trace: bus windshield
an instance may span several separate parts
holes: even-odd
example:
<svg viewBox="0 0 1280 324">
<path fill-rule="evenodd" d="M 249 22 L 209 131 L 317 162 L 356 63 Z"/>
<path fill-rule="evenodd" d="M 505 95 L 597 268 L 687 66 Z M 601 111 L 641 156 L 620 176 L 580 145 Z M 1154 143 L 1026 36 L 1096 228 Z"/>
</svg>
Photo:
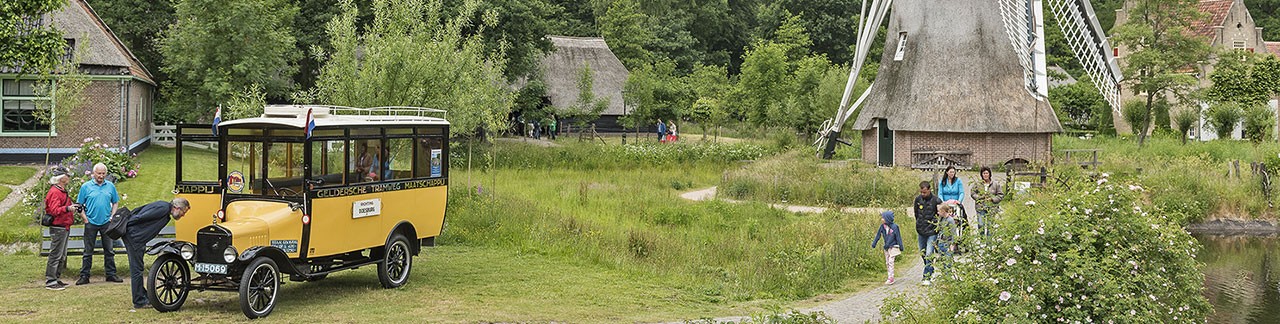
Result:
<svg viewBox="0 0 1280 324">
<path fill-rule="evenodd" d="M 278 197 L 301 197 L 303 190 L 303 158 L 304 144 L 299 142 L 259 141 L 228 141 L 226 162 L 227 170 L 225 192 L 232 194 L 255 195 Z"/>
</svg>

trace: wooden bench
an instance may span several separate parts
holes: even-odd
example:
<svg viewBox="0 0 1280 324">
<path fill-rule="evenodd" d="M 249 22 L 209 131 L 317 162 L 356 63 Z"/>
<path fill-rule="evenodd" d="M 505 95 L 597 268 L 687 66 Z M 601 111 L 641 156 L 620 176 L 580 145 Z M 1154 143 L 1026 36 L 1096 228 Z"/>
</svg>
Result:
<svg viewBox="0 0 1280 324">
<path fill-rule="evenodd" d="M 84 236 L 84 230 L 83 226 L 73 226 L 70 231 L 67 241 L 67 255 L 79 255 L 83 253 L 84 245 L 83 234 Z M 172 226 L 165 226 L 156 237 L 148 242 L 146 246 L 150 247 L 163 242 L 173 241 L 176 234 L 176 229 Z M 43 257 L 48 255 L 52 244 L 49 230 L 46 226 L 42 231 L 43 240 L 41 244 L 41 251 L 39 255 Z M 119 254 L 125 254 L 125 249 L 122 240 L 116 240 L 113 247 L 115 252 Z M 101 248 L 101 240 L 94 241 L 94 248 Z M 100 251 L 95 253 L 102 253 Z"/>
<path fill-rule="evenodd" d="M 912 169 L 941 170 L 950 166 L 959 169 L 967 169 L 971 168 L 970 158 L 972 152 L 965 150 L 912 150 Z"/>
<path fill-rule="evenodd" d="M 1073 163 L 1072 158 L 1072 153 L 1085 154 L 1092 156 L 1089 159 L 1080 161 L 1074 163 L 1084 168 L 1092 168 L 1095 172 L 1100 164 L 1102 163 L 1098 161 L 1098 156 L 1102 149 L 1065 149 L 1059 151 L 1064 152 L 1066 163 L 1069 164 Z"/>
</svg>

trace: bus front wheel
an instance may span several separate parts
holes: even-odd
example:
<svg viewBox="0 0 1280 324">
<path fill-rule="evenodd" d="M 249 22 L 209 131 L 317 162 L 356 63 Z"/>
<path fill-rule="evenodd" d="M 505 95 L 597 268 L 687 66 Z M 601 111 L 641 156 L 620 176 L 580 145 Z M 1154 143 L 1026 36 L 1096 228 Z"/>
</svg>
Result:
<svg viewBox="0 0 1280 324">
<path fill-rule="evenodd" d="M 157 259 L 150 270 L 146 285 L 147 298 L 155 310 L 162 312 L 168 312 L 175 311 L 181 308 L 190 290 L 190 275 L 186 262 L 174 254 L 164 254 Z"/>
<path fill-rule="evenodd" d="M 277 297 L 280 276 L 276 263 L 268 257 L 259 256 L 253 260 L 245 270 L 242 276 L 239 289 L 241 309 L 246 317 L 253 319 L 264 317 L 268 315 L 273 311 Z"/>
</svg>

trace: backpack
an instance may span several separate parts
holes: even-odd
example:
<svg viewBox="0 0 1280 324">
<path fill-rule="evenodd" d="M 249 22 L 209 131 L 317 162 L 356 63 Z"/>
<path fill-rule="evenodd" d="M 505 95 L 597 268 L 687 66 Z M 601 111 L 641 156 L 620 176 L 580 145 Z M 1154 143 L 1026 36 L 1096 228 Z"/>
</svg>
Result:
<svg viewBox="0 0 1280 324">
<path fill-rule="evenodd" d="M 122 238 L 127 231 L 127 226 L 128 220 L 132 214 L 128 208 L 120 206 L 114 214 L 110 218 L 106 225 L 106 233 L 107 237 L 113 240 Z"/>
</svg>

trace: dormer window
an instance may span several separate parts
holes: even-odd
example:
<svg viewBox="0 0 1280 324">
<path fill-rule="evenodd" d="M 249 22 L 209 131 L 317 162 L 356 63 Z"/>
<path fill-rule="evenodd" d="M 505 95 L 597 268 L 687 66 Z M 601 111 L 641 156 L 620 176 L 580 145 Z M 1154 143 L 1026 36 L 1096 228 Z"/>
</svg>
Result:
<svg viewBox="0 0 1280 324">
<path fill-rule="evenodd" d="M 894 61 L 901 61 L 904 56 L 907 34 L 906 32 L 900 32 L 899 36 L 898 45 L 894 57 Z"/>
</svg>

